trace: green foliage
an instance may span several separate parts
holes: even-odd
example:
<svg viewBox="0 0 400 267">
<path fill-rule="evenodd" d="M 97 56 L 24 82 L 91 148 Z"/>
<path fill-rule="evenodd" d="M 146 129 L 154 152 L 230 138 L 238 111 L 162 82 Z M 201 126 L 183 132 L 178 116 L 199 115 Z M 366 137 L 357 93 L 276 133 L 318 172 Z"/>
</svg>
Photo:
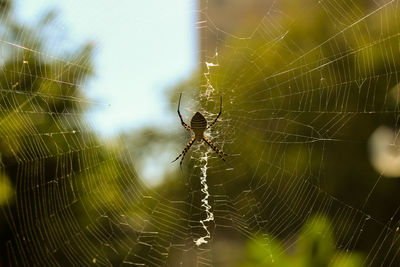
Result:
<svg viewBox="0 0 400 267">
<path fill-rule="evenodd" d="M 259 236 L 254 239 L 248 241 L 246 248 L 245 260 L 237 266 L 240 267 L 248 267 L 252 266 L 257 267 L 277 266 L 310 267 L 321 267 L 325 266 L 334 267 L 342 266 L 349 267 L 354 267 L 363 266 L 363 259 L 360 254 L 352 252 L 347 252 L 341 251 L 335 248 L 335 240 L 331 226 L 327 219 L 323 216 L 318 215 L 309 219 L 302 227 L 294 242 L 290 244 L 290 247 L 284 247 L 277 239 L 267 235 Z"/>
<path fill-rule="evenodd" d="M 0 174 L 0 206 L 1 206 L 7 203 L 8 200 L 9 202 L 13 195 L 13 190 L 9 177 L 5 175 L 7 174 L 1 173 Z"/>
<path fill-rule="evenodd" d="M 50 50 L 47 42 L 52 37 L 48 35 L 52 20 L 57 14 L 52 10 L 35 23 L 23 25 L 12 16 L 11 2 L 2 1 L 0 7 L 2 12 L 1 39 L 6 41 L 1 43 L 0 108 L 0 209 L 0 239 L 21 242 L 18 238 L 10 235 L 19 230 L 20 238 L 32 242 L 17 249 L 14 243 L 1 242 L 0 247 L 0 264 L 18 264 L 29 255 L 29 249 L 33 247 L 53 253 L 50 257 L 66 266 L 75 265 L 74 261 L 66 258 L 62 242 L 71 242 L 76 247 L 82 245 L 82 240 L 76 239 L 70 234 L 80 225 L 91 225 L 98 217 L 103 218 L 112 217 L 113 212 L 123 205 L 134 190 L 141 190 L 135 181 L 136 175 L 130 162 L 126 160 L 126 152 L 119 147 L 109 147 L 100 143 L 96 136 L 86 124 L 83 117 L 87 104 L 82 94 L 83 85 L 94 73 L 92 63 L 93 43 L 87 42 L 78 47 L 61 51 Z M 108 263 L 115 261 L 115 252 L 106 251 L 95 260 L 101 264 L 106 256 Z M 90 242 L 99 252 L 104 242 L 97 241 L 93 238 Z M 108 221 L 105 219 L 98 224 L 105 228 L 109 227 Z M 37 233 L 45 233 L 38 244 Z M 63 212 L 67 210 L 74 215 L 73 219 Z M 44 265 L 45 257 L 34 264 Z M 127 176 L 132 184 L 123 181 Z M 16 254 L 16 258 L 9 257 L 11 252 Z M 96 231 L 87 226 L 86 231 Z M 136 213 L 133 206 L 132 217 Z"/>
<path fill-rule="evenodd" d="M 361 261 L 357 253 L 370 253 L 371 247 L 379 237 L 381 228 L 371 226 L 367 235 L 360 230 L 359 222 L 370 213 L 379 221 L 391 221 L 394 212 L 400 203 L 396 197 L 400 180 L 384 180 L 372 167 L 368 158 L 367 143 L 372 131 L 385 124 L 398 128 L 398 95 L 391 90 L 398 87 L 397 73 L 400 68 L 398 5 L 392 3 L 382 8 L 367 1 L 288 1 L 279 1 L 278 13 L 271 12 L 263 23 L 249 28 L 257 30 L 248 38 L 236 38 L 235 31 L 225 35 L 220 32 L 213 37 L 221 41 L 217 57 L 203 59 L 209 62 L 218 62 L 219 67 L 212 68 L 207 78 L 215 89 L 210 97 L 202 98 L 200 109 L 211 110 L 214 103 L 210 100 L 222 95 L 224 99 L 223 125 L 218 125 L 218 137 L 229 141 L 224 144 L 224 152 L 241 155 L 228 158 L 238 175 L 234 180 L 229 172 L 221 172 L 208 178 L 211 185 L 223 184 L 228 198 L 235 199 L 245 190 L 251 191 L 243 203 L 252 197 L 260 206 L 267 205 L 258 215 L 266 220 L 273 218 L 273 207 L 282 207 L 279 219 L 295 217 L 306 228 L 308 214 L 325 214 L 326 221 L 331 220 L 334 228 L 344 224 L 348 230 L 336 229 L 321 237 L 315 229 L 329 227 L 319 220 L 314 221 L 306 242 L 299 239 L 296 246 L 296 253 L 286 255 L 283 266 L 295 266 L 293 262 L 306 266 L 359 266 Z M 177 86 L 173 92 L 174 97 L 179 92 L 191 92 L 193 84 L 206 84 L 203 73 L 209 72 L 204 66 L 200 73 L 194 74 L 193 81 Z M 263 260 L 258 260 L 259 251 L 251 249 L 249 265 L 264 264 Z M 357 219 L 336 216 L 339 206 L 346 212 L 355 212 Z M 278 240 L 290 238 L 294 230 L 292 226 L 279 233 Z M 351 247 L 351 252 L 339 252 L 333 245 Z M 199 96 L 208 89 L 204 86 L 199 86 Z M 325 200 L 334 202 L 328 209 L 323 204 Z M 389 251 L 390 256 L 397 262 L 399 256 Z M 279 245 L 271 245 L 270 249 L 279 251 Z M 379 263 L 382 259 L 380 254 L 373 259 Z M 314 200 L 319 204 L 305 207 L 301 205 L 311 204 Z M 294 258 L 292 262 L 286 264 L 287 257 Z M 258 243 L 273 242 L 268 238 Z M 357 239 L 359 230 L 363 241 Z M 335 9 L 331 4 L 346 9 Z M 341 231 L 340 238 L 333 235 Z M 285 217 L 284 208 L 290 214 Z M 374 192 L 369 199 L 372 187 Z M 264 231 L 274 230 L 267 227 Z M 376 222 L 367 222 L 368 226 Z"/>
</svg>

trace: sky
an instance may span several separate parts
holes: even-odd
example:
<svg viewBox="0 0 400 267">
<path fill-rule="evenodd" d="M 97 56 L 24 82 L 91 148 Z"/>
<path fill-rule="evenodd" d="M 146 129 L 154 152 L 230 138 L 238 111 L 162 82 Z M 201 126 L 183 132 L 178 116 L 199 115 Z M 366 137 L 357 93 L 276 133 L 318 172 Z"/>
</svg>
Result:
<svg viewBox="0 0 400 267">
<path fill-rule="evenodd" d="M 84 90 L 87 97 L 92 100 L 104 103 L 104 105 L 94 105 L 87 116 L 88 120 L 102 136 L 113 136 L 123 131 L 127 132 L 145 125 L 150 125 L 166 123 L 166 115 L 168 101 L 164 92 L 168 88 L 174 85 L 191 74 L 196 66 L 197 56 L 197 40 L 195 28 L 197 1 L 193 0 L 122 0 L 116 1 L 94 0 L 18 0 L 16 8 L 18 17 L 27 23 L 37 20 L 46 11 L 53 9 L 57 11 L 57 26 L 61 33 L 65 33 L 68 42 L 79 44 L 89 40 L 95 41 L 96 45 L 94 60 L 96 76 L 90 80 Z"/>
</svg>

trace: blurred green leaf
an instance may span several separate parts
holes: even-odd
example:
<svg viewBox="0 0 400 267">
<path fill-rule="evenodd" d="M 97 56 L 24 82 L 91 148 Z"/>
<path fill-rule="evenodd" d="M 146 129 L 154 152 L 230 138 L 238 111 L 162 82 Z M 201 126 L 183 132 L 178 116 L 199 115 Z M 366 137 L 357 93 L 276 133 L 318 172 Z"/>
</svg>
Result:
<svg viewBox="0 0 400 267">
<path fill-rule="evenodd" d="M 310 218 L 302 227 L 298 234 L 295 235 L 295 239 L 292 245 L 286 248 L 275 238 L 269 235 L 259 236 L 249 241 L 246 246 L 246 252 L 244 261 L 237 266 L 243 267 L 258 266 L 256 267 L 277 266 L 310 267 L 337 266 L 354 267 L 363 266 L 362 257 L 360 253 L 341 251 L 335 248 L 335 241 L 331 225 L 326 217 L 321 215 L 317 215 Z"/>
</svg>

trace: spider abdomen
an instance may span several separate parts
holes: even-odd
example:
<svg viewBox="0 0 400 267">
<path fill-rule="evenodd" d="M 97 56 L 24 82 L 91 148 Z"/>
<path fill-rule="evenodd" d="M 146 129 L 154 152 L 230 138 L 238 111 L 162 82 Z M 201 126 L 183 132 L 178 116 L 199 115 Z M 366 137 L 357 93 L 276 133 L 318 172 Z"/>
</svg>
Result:
<svg viewBox="0 0 400 267">
<path fill-rule="evenodd" d="M 190 124 L 192 130 L 195 134 L 197 138 L 202 138 L 204 132 L 207 127 L 207 122 L 205 118 L 201 113 L 197 112 L 196 113 L 192 118 Z"/>
</svg>

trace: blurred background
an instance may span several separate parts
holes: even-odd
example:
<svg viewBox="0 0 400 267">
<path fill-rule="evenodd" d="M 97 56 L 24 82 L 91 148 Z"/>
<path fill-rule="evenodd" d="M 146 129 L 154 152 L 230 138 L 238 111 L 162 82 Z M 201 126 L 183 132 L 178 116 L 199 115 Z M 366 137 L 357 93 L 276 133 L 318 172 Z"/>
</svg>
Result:
<svg viewBox="0 0 400 267">
<path fill-rule="evenodd" d="M 0 266 L 85 266 L 89 265 L 182 266 L 398 266 L 400 185 L 399 112 L 400 26 L 398 1 L 278 0 L 121 1 L 116 3 L 102 1 L 0 0 L 0 240 Z M 191 135 L 182 128 L 176 111 L 180 92 L 183 93 L 180 110 L 187 124 L 198 110 L 210 121 L 217 115 L 222 95 L 222 116 L 205 135 L 229 155 L 224 162 L 204 144 L 195 143 L 179 169 L 179 162 L 171 163 L 189 142 Z M 214 219 L 202 224 L 207 214 L 204 204 L 205 190 L 201 181 L 206 178 L 208 201 Z M 199 247 L 194 241 L 206 235 L 206 228 L 211 235 Z"/>
</svg>

